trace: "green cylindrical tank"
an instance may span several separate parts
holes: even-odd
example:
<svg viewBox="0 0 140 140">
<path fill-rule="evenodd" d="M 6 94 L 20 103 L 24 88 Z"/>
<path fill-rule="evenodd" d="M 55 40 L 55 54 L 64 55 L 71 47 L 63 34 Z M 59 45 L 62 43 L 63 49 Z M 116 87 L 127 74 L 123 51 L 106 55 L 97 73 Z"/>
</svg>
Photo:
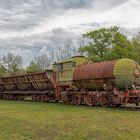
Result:
<svg viewBox="0 0 140 140">
<path fill-rule="evenodd" d="M 124 59 L 115 60 L 111 61 L 94 63 L 90 64 L 85 64 L 78 66 L 74 72 L 73 80 L 76 85 L 78 88 L 87 89 L 94 89 L 103 90 L 105 85 L 109 87 L 108 88 L 118 87 L 120 89 L 124 89 L 133 84 L 140 81 L 140 77 L 139 79 L 140 73 L 140 67 L 138 64 L 138 63 L 131 59 L 123 58 Z"/>
<path fill-rule="evenodd" d="M 116 87 L 123 88 L 133 84 L 134 83 L 138 82 L 140 79 L 139 80 L 140 72 L 140 67 L 134 60 L 130 59 L 121 59 L 117 61 L 116 62 L 114 66 L 113 74 L 115 78 L 115 84 L 118 86 Z"/>
</svg>

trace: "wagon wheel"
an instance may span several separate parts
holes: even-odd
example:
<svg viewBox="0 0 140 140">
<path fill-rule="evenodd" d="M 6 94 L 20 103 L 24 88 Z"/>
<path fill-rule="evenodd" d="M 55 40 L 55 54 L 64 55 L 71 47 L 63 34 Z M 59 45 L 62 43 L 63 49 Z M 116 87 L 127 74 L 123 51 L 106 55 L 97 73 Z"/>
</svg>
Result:
<svg viewBox="0 0 140 140">
<path fill-rule="evenodd" d="M 32 96 L 32 101 L 35 101 L 35 96 Z"/>
<path fill-rule="evenodd" d="M 7 96 L 5 95 L 4 94 L 3 99 L 6 100 Z"/>
<path fill-rule="evenodd" d="M 41 98 L 40 96 L 41 95 L 37 96 L 36 101 L 39 102 L 40 102 Z"/>
<path fill-rule="evenodd" d="M 81 96 L 80 95 L 76 95 L 74 98 L 74 102 L 72 102 L 76 105 L 80 105 L 81 103 Z"/>
<path fill-rule="evenodd" d="M 49 98 L 46 94 L 45 98 L 45 102 L 49 102 Z"/>
<path fill-rule="evenodd" d="M 9 100 L 13 100 L 13 96 L 12 94 L 9 98 Z"/>
<path fill-rule="evenodd" d="M 37 97 L 36 96 L 32 96 L 32 101 L 37 101 Z"/>
<path fill-rule="evenodd" d="M 38 102 L 38 98 L 40 97 L 36 96 L 35 97 L 35 101 Z"/>
<path fill-rule="evenodd" d="M 85 98 L 85 101 L 86 105 L 91 106 L 95 105 L 95 99 L 93 95 L 92 94 L 88 94 Z"/>
<path fill-rule="evenodd" d="M 45 100 L 46 96 L 44 95 L 40 96 L 41 99 L 40 100 L 41 102 L 45 102 Z"/>
</svg>

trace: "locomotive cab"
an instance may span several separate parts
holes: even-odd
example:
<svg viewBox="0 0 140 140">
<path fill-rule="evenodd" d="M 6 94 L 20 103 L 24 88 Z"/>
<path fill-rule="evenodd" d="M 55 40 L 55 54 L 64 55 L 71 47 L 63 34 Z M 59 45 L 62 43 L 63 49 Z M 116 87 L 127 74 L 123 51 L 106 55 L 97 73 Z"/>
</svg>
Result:
<svg viewBox="0 0 140 140">
<path fill-rule="evenodd" d="M 60 86 L 66 88 L 64 89 L 70 88 L 71 90 L 72 86 L 73 78 L 73 74 L 77 66 L 82 64 L 87 63 L 87 59 L 83 56 L 75 56 L 73 57 L 72 57 L 63 61 L 58 62 L 53 64 L 53 71 L 55 75 L 55 79 L 56 83 L 60 85 Z"/>
</svg>

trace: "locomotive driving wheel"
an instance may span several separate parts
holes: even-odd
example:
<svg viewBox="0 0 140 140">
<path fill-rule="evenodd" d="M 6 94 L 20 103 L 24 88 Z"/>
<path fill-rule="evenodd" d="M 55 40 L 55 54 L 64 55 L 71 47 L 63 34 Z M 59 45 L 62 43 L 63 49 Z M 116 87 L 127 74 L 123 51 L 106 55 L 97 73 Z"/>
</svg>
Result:
<svg viewBox="0 0 140 140">
<path fill-rule="evenodd" d="M 85 101 L 86 105 L 91 106 L 95 105 L 95 96 L 93 94 L 89 94 L 85 97 Z"/>
<path fill-rule="evenodd" d="M 109 106 L 108 105 L 108 101 L 106 96 L 105 95 L 101 95 L 99 98 L 100 105 L 103 107 Z"/>
<path fill-rule="evenodd" d="M 74 96 L 74 101 L 72 102 L 76 105 L 80 105 L 81 103 L 81 95 L 77 94 L 78 95 Z"/>
</svg>

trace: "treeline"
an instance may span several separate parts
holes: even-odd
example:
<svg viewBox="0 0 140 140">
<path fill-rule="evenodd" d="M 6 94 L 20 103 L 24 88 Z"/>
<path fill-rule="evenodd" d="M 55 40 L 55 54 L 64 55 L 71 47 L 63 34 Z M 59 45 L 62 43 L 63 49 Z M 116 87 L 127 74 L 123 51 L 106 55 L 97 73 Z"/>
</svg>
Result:
<svg viewBox="0 0 140 140">
<path fill-rule="evenodd" d="M 86 45 L 85 45 L 78 50 L 81 52 L 86 53 L 86 54 L 90 60 L 94 62 L 110 60 L 115 59 L 124 58 L 130 58 L 135 60 L 140 63 L 140 34 L 138 31 L 137 35 L 132 38 L 128 39 L 128 37 L 122 33 L 120 32 L 118 27 L 113 27 L 109 28 L 103 28 L 98 30 L 92 31 L 83 35 L 86 39 L 87 40 Z"/>
<path fill-rule="evenodd" d="M 74 43 L 74 41 L 70 38 L 66 38 L 63 48 L 59 47 L 55 49 L 50 49 L 48 54 L 48 52 L 47 52 L 38 56 L 35 56 L 28 66 L 26 67 L 23 66 L 23 60 L 22 56 L 9 53 L 0 57 L 0 75 L 2 76 L 9 75 L 22 74 L 32 72 L 38 72 L 43 71 L 49 68 L 51 68 L 51 64 L 56 61 L 62 60 L 76 55 L 85 55 L 90 60 L 93 62 L 105 61 L 114 59 L 125 58 L 130 58 L 137 61 L 139 64 L 140 62 L 140 32 L 137 33 L 133 38 L 129 38 L 121 32 L 120 31 L 118 27 L 111 27 L 109 28 L 103 28 L 89 32 L 85 34 Z"/>
<path fill-rule="evenodd" d="M 36 72 L 44 71 L 49 68 L 51 63 L 50 62 L 48 59 L 47 55 L 41 55 L 34 57 L 34 59 L 30 62 L 29 66 L 25 67 L 23 65 L 23 60 L 22 56 L 18 55 L 15 55 L 11 53 L 6 54 L 8 55 L 4 55 L 1 57 L 0 68 L 0 76 L 4 76 L 13 75 L 22 74 Z"/>
</svg>

